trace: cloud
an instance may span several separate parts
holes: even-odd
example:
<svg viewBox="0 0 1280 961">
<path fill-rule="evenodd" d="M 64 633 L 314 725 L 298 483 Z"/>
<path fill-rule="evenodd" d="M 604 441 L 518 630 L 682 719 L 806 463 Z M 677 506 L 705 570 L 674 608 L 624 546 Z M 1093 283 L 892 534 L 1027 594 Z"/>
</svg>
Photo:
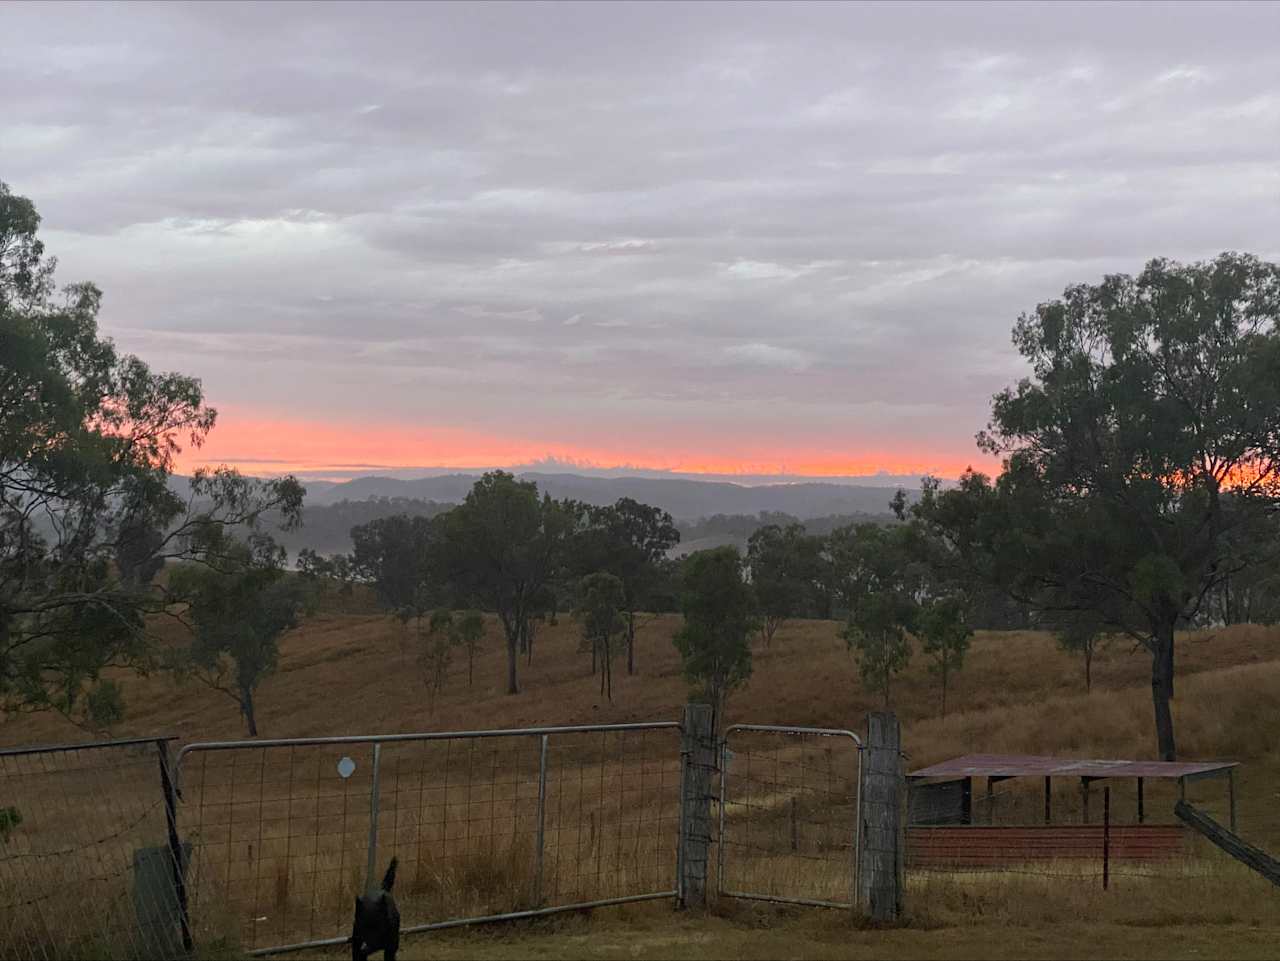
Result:
<svg viewBox="0 0 1280 961">
<path fill-rule="evenodd" d="M 715 446 L 748 416 L 755 431 L 822 448 L 889 450 L 889 435 L 962 461 L 993 395 L 1025 370 L 1008 339 L 1016 315 L 1075 282 L 1139 268 L 1148 257 L 1202 258 L 1231 247 L 1273 256 L 1280 189 L 1273 148 L 1280 114 L 1280 66 L 1271 49 L 1280 17 L 1270 5 L 1176 4 L 1153 19 L 1147 6 L 929 6 L 797 4 L 687 5 L 656 12 L 642 5 L 85 6 L 72 18 L 51 18 L 37 5 L 0 6 L 0 34 L 22 38 L 0 63 L 0 178 L 36 201 L 63 280 L 93 279 L 105 289 L 104 329 L 156 366 L 199 375 L 214 403 L 256 410 L 263 424 L 305 417 L 444 424 L 482 436 L 537 438 L 545 452 L 561 438 L 644 439 L 655 450 L 678 434 Z"/>
<path fill-rule="evenodd" d="M 802 352 L 788 348 L 764 343 L 746 343 L 726 348 L 725 353 L 730 359 L 750 365 L 780 368 L 793 371 L 801 371 L 810 366 L 811 360 Z"/>
</svg>

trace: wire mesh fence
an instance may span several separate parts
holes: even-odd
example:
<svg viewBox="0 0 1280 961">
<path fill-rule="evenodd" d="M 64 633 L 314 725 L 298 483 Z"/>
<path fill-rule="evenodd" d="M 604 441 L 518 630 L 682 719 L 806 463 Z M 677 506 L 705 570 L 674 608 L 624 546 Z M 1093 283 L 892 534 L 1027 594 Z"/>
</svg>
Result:
<svg viewBox="0 0 1280 961">
<path fill-rule="evenodd" d="M 0 957 L 43 959 L 90 956 L 161 957 L 174 953 L 178 914 L 162 770 L 168 755 L 166 739 L 142 739 L 70 746 L 0 750 L 0 939 Z"/>
<path fill-rule="evenodd" d="M 861 779 L 861 743 L 851 731 L 756 725 L 733 725 L 726 729 L 721 755 L 718 891 L 723 896 L 842 907 L 853 905 L 856 880 L 858 837 L 858 789 Z"/>
<path fill-rule="evenodd" d="M 405 932 L 601 902 L 675 896 L 680 774 L 679 725 L 672 722 L 361 738 L 331 738 L 193 745 L 185 749 L 181 769 L 183 836 L 193 844 L 188 898 L 196 938 L 229 936 L 248 951 L 343 942 L 350 930 L 353 897 L 378 880 L 393 854 L 400 863 L 395 891 Z"/>
</svg>

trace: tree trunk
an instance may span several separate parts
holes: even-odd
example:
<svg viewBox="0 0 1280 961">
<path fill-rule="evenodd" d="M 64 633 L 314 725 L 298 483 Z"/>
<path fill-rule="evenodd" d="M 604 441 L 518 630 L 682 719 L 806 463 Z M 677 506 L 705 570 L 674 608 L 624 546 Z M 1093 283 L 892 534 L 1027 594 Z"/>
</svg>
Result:
<svg viewBox="0 0 1280 961">
<path fill-rule="evenodd" d="M 246 722 L 249 736 L 254 737 L 258 737 L 258 731 L 256 723 L 255 708 L 253 694 L 252 690 L 242 691 L 241 698 L 241 709 Z"/>
<path fill-rule="evenodd" d="M 772 639 L 781 621 L 777 618 L 766 616 L 763 623 L 762 632 L 764 643 L 766 649 L 771 646 Z"/>
<path fill-rule="evenodd" d="M 887 712 L 890 704 L 890 692 L 891 674 L 890 670 L 886 668 L 884 674 L 883 695 L 884 693 L 884 707 Z"/>
<path fill-rule="evenodd" d="M 1173 624 L 1164 625 L 1156 632 L 1152 654 L 1152 690 L 1158 748 L 1161 759 L 1167 761 L 1176 761 L 1176 750 L 1171 705 L 1173 694 L 1174 648 Z"/>
<path fill-rule="evenodd" d="M 598 642 L 593 638 L 590 644 L 591 648 L 592 666 L 591 672 L 593 677 L 596 675 L 598 667 Z"/>
<path fill-rule="evenodd" d="M 1092 641 L 1086 643 L 1083 652 L 1086 686 L 1086 692 L 1091 692 L 1091 667 L 1093 655 Z"/>
<path fill-rule="evenodd" d="M 627 640 L 627 671 L 629 675 L 634 675 L 635 671 L 635 613 L 629 610 L 628 615 Z"/>
<path fill-rule="evenodd" d="M 508 683 L 507 694 L 512 695 L 519 693 L 517 674 L 518 668 L 518 632 L 508 634 L 507 641 L 508 665 Z"/>
<path fill-rule="evenodd" d="M 611 667 L 612 663 L 610 643 L 606 638 L 605 648 L 604 675 L 606 679 L 606 692 L 608 700 L 611 702 L 612 698 L 612 671 Z"/>
</svg>

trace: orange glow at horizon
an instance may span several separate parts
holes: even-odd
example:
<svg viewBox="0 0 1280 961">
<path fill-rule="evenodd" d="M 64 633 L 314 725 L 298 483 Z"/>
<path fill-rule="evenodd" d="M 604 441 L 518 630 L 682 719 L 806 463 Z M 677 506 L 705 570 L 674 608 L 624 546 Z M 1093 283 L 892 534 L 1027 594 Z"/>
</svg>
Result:
<svg viewBox="0 0 1280 961">
<path fill-rule="evenodd" d="M 916 453 L 907 449 L 857 450 L 844 454 L 797 444 L 769 443 L 762 450 L 737 453 L 731 440 L 718 435 L 711 441 L 673 439 L 655 451 L 649 443 L 591 444 L 536 440 L 439 425 L 367 424 L 234 414 L 225 410 L 202 448 L 186 447 L 177 458 L 176 471 L 187 474 L 199 467 L 226 464 L 248 474 L 269 475 L 298 472 L 341 479 L 361 473 L 422 467 L 468 469 L 531 464 L 549 458 L 583 468 L 630 468 L 695 474 L 829 476 L 930 473 L 949 478 L 960 476 L 967 467 L 988 468 L 983 456 L 957 456 L 940 452 Z"/>
</svg>

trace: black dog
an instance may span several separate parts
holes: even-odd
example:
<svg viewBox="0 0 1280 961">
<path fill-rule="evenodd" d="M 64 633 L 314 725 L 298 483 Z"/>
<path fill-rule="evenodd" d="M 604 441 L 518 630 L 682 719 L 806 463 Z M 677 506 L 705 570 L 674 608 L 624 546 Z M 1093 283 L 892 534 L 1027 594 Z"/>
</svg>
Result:
<svg viewBox="0 0 1280 961">
<path fill-rule="evenodd" d="M 400 938 L 400 914 L 392 893 L 397 867 L 397 858 L 393 857 L 382 881 L 381 890 L 372 896 L 356 896 L 352 935 L 350 939 L 353 961 L 367 961 L 371 953 L 382 950 L 386 961 L 395 961 Z"/>
</svg>

